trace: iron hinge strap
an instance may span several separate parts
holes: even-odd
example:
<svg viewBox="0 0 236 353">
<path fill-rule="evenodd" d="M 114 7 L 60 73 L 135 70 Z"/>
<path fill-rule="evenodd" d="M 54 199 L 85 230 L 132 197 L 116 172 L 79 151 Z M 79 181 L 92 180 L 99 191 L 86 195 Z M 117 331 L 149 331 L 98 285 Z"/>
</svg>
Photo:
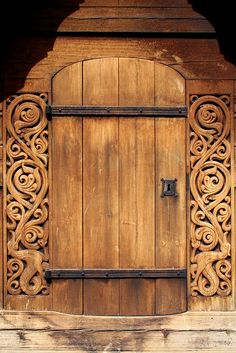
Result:
<svg viewBox="0 0 236 353">
<path fill-rule="evenodd" d="M 103 116 L 112 117 L 117 117 L 115 116 L 124 117 L 168 117 L 166 118 L 175 117 L 187 117 L 187 106 L 167 107 L 160 107 L 152 106 L 148 107 L 134 106 L 88 106 L 68 105 L 64 106 L 60 105 L 53 105 L 51 106 L 47 105 L 46 112 L 49 117 L 73 116 L 82 117 L 105 117 Z"/>
<path fill-rule="evenodd" d="M 176 268 L 172 269 L 49 269 L 45 270 L 44 276 L 47 280 L 58 279 L 111 279 L 134 278 L 186 278 L 186 272 L 187 272 L 185 268 Z"/>
</svg>

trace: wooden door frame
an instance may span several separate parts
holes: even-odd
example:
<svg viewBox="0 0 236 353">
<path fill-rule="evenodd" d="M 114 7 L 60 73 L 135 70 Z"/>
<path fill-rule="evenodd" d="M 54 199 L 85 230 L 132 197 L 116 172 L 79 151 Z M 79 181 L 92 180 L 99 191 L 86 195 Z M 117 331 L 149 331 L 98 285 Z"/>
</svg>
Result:
<svg viewBox="0 0 236 353">
<path fill-rule="evenodd" d="M 186 96 L 188 101 L 190 95 L 198 95 L 206 97 L 206 104 L 209 95 L 216 97 L 218 97 L 226 94 L 230 96 L 230 113 L 233 118 L 233 81 L 229 80 L 220 81 L 216 80 L 212 81 L 210 80 L 193 80 L 195 81 L 188 80 L 186 82 L 187 88 L 187 92 Z M 191 297 L 190 292 L 190 272 L 189 270 L 188 294 L 189 310 L 209 310 L 209 308 L 212 310 L 222 310 L 222 302 L 225 310 L 235 310 L 235 300 L 232 294 L 227 297 L 227 298 L 219 296 L 207 297 L 203 296 L 199 296 L 195 298 Z M 190 236 L 187 242 L 188 246 L 189 253 L 188 260 L 188 265 L 190 262 L 191 245 Z M 8 108 L 8 104 L 12 102 L 8 100 L 4 106 L 3 116 L 6 116 L 6 109 Z M 232 281 L 232 290 L 234 294 L 235 280 L 235 276 L 233 276 Z M 234 228 L 234 216 L 232 213 L 232 228 Z M 232 240 L 232 253 L 234 253 L 234 240 Z M 232 141 L 234 138 L 233 129 L 231 127 L 231 131 Z M 232 256 L 232 268 L 235 263 L 235 258 Z M 231 152 L 232 157 L 231 159 L 233 162 L 233 149 Z M 234 186 L 234 184 L 232 180 L 232 190 Z M 7 159 L 4 158 L 4 165 Z M 5 176 L 3 181 L 6 182 Z M 45 307 L 43 303 L 41 307 Z M 189 234 L 189 231 L 186 232 Z"/>
</svg>

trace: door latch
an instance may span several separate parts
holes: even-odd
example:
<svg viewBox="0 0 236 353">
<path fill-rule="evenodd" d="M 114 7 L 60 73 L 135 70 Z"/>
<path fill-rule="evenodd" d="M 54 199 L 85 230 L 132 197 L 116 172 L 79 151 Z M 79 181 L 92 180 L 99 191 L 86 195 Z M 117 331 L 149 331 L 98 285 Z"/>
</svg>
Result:
<svg viewBox="0 0 236 353">
<path fill-rule="evenodd" d="M 172 196 L 177 197 L 178 195 L 176 190 L 177 184 L 177 179 L 165 179 L 163 178 L 161 179 L 162 183 L 162 191 L 161 196 L 162 198 L 166 196 Z"/>
</svg>

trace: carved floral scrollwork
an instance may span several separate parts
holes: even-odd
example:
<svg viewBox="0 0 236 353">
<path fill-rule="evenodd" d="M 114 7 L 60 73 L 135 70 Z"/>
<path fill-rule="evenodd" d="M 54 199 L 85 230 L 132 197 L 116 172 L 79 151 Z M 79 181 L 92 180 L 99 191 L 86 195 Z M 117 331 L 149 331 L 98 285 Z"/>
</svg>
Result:
<svg viewBox="0 0 236 353">
<path fill-rule="evenodd" d="M 7 210 L 7 238 L 8 236 L 7 289 L 9 294 L 24 294 L 29 295 L 48 294 L 48 286 L 44 279 L 43 270 L 48 267 L 48 155 L 48 135 L 46 111 L 46 94 L 37 95 L 29 94 L 23 94 L 9 99 L 7 110 L 7 134 L 6 157 L 7 169 L 6 182 L 7 188 L 6 192 Z"/>
<path fill-rule="evenodd" d="M 231 163 L 230 125 L 229 97 L 226 95 L 222 96 L 191 96 L 190 105 L 190 158 L 191 176 L 190 180 L 191 196 L 191 290 L 192 296 L 200 295 L 209 297 L 214 295 L 227 296 L 231 293 L 232 288 L 231 279 L 231 259 L 230 255 L 231 248 L 230 244 L 231 230 L 231 177 L 230 173 Z"/>
</svg>

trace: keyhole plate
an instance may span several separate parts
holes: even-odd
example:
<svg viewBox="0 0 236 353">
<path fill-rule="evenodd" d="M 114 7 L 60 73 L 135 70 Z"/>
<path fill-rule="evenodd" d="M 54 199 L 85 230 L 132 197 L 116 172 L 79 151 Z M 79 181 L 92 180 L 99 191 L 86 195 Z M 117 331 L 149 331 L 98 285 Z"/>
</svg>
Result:
<svg viewBox="0 0 236 353">
<path fill-rule="evenodd" d="M 161 179 L 162 183 L 162 190 L 161 197 L 170 196 L 172 196 L 177 197 L 178 195 L 176 189 L 177 183 L 177 179 L 165 179 L 163 178 Z"/>
</svg>

